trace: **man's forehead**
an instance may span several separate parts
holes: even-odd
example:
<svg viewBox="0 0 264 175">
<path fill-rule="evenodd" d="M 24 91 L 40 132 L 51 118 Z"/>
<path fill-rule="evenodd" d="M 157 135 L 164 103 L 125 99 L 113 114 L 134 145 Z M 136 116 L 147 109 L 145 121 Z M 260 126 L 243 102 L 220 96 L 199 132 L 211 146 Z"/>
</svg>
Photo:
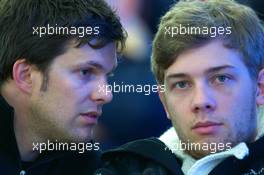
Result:
<svg viewBox="0 0 264 175">
<path fill-rule="evenodd" d="M 117 65 L 117 58 L 115 46 L 110 43 L 105 46 L 101 48 L 96 49 L 92 48 L 87 44 L 80 47 L 76 47 L 73 45 L 69 46 L 64 53 L 60 55 L 56 58 L 54 59 L 60 62 L 60 64 L 68 64 L 72 66 L 73 67 L 78 67 L 88 65 L 95 67 L 101 70 L 111 69 L 116 67 Z"/>
<path fill-rule="evenodd" d="M 215 70 L 215 68 L 232 68 L 230 67 L 237 68 L 246 67 L 243 61 L 243 57 L 241 53 L 234 49 L 227 48 L 224 46 L 222 41 L 217 41 L 217 40 L 209 43 L 205 45 L 200 47 L 187 50 L 181 54 L 180 54 L 176 57 L 174 62 L 165 70 L 165 77 L 167 74 L 174 73 L 182 73 L 200 71 L 207 72 L 211 70 Z"/>
</svg>

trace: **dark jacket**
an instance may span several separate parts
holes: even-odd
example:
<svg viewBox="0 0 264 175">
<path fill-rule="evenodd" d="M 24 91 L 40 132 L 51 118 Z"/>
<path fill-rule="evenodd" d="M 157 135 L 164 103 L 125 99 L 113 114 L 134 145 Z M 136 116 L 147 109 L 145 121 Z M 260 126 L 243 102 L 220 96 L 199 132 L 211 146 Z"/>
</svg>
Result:
<svg viewBox="0 0 264 175">
<path fill-rule="evenodd" d="M 95 175 L 183 175 L 183 172 L 181 170 L 181 161 L 170 151 L 166 148 L 165 144 L 156 138 L 149 138 L 128 143 L 116 149 L 106 152 L 102 155 L 102 159 L 104 163 L 103 167 L 96 171 Z M 245 157 L 243 160 L 239 160 L 234 157 L 230 157 L 226 159 L 214 168 L 208 175 L 264 175 L 264 139 L 263 137 L 253 143 L 248 145 L 249 151 L 249 156 Z"/>
<path fill-rule="evenodd" d="M 95 152 L 89 151 L 82 154 L 77 152 L 65 151 L 66 152 L 59 151 L 55 152 L 53 151 L 49 151 L 40 154 L 36 161 L 28 163 L 22 163 L 19 153 L 14 133 L 13 124 L 13 110 L 4 100 L 0 95 L 0 159 L 0 175 L 74 175 L 92 175 L 98 166 L 99 164 L 99 151 Z"/>
</svg>

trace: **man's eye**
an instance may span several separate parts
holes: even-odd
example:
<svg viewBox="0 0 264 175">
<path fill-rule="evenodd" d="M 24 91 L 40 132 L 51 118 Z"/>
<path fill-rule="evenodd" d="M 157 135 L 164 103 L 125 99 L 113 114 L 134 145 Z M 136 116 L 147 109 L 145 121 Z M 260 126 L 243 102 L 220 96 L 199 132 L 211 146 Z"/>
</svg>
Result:
<svg viewBox="0 0 264 175">
<path fill-rule="evenodd" d="M 227 76 L 225 75 L 219 75 L 215 77 L 215 82 L 219 84 L 222 84 L 227 82 L 231 79 Z"/>
<path fill-rule="evenodd" d="M 185 89 L 189 87 L 191 85 L 186 81 L 181 81 L 179 82 L 178 82 L 174 84 L 174 88 L 179 89 Z"/>
<path fill-rule="evenodd" d="M 91 70 L 87 69 L 81 69 L 80 72 L 79 72 L 81 76 L 89 76 L 91 74 Z"/>
</svg>

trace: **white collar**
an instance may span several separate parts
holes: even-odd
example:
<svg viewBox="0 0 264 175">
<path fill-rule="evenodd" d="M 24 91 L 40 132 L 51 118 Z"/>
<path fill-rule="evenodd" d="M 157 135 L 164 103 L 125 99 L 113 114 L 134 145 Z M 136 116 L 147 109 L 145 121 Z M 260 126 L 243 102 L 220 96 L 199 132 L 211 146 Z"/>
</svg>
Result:
<svg viewBox="0 0 264 175">
<path fill-rule="evenodd" d="M 180 142 L 176 133 L 173 127 L 168 130 L 159 138 L 178 158 L 182 160 L 183 164 L 181 168 L 185 175 L 205 175 L 209 173 L 214 167 L 218 165 L 221 161 L 230 156 L 234 156 L 238 159 L 242 159 L 249 154 L 249 151 L 245 143 L 243 142 L 237 145 L 231 149 L 230 150 L 217 153 L 206 156 L 198 160 L 196 160 L 192 157 L 183 151 L 179 149 L 175 149 L 175 145 L 179 144 Z"/>
<path fill-rule="evenodd" d="M 222 161 L 226 158 L 231 156 L 235 156 L 238 159 L 242 159 L 249 154 L 249 151 L 247 145 L 243 142 L 240 143 L 231 149 L 229 150 L 213 154 L 211 154 L 202 158 L 198 160 L 195 159 L 183 151 L 179 149 L 176 149 L 175 146 L 176 145 L 180 143 L 180 141 L 176 132 L 174 128 L 172 127 L 162 134 L 159 138 L 178 158 L 182 160 L 183 164 L 182 167 L 182 171 L 183 171 L 185 175 L 205 175 L 207 174 Z M 263 107 L 260 107 L 258 113 L 258 133 L 256 139 L 256 140 L 263 136 L 264 132 L 264 112 Z M 179 148 L 178 145 L 177 148 Z"/>
</svg>

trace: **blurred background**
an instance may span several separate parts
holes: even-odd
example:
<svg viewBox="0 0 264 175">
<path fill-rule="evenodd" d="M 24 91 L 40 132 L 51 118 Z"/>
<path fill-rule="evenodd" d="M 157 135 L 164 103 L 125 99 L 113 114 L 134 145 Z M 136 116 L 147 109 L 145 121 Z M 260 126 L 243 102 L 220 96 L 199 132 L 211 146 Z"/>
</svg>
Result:
<svg viewBox="0 0 264 175">
<path fill-rule="evenodd" d="M 136 85 L 152 85 L 156 84 L 155 80 L 151 72 L 150 67 L 151 42 L 157 30 L 158 24 L 161 16 L 163 16 L 176 1 L 174 0 L 106 0 L 112 8 L 116 10 L 121 19 L 122 24 L 128 33 L 128 37 L 124 54 L 119 60 L 118 67 L 114 73 L 114 76 L 109 79 L 109 84 L 113 85 L 114 82 L 119 85 L 123 84 Z M 101 145 L 100 149 L 104 150 L 116 147 L 129 141 L 155 136 L 156 137 L 160 136 L 163 132 L 171 126 L 170 122 L 167 118 L 157 93 L 150 93 L 150 95 L 146 95 L 143 93 L 129 92 L 131 93 L 113 93 L 113 101 L 103 107 L 103 114 L 100 118 L 99 124 L 97 128 L 96 136 Z M 250 6 L 257 11 L 257 13 L 263 20 L 264 14 L 264 0 L 236 0 L 239 2 Z"/>
</svg>

